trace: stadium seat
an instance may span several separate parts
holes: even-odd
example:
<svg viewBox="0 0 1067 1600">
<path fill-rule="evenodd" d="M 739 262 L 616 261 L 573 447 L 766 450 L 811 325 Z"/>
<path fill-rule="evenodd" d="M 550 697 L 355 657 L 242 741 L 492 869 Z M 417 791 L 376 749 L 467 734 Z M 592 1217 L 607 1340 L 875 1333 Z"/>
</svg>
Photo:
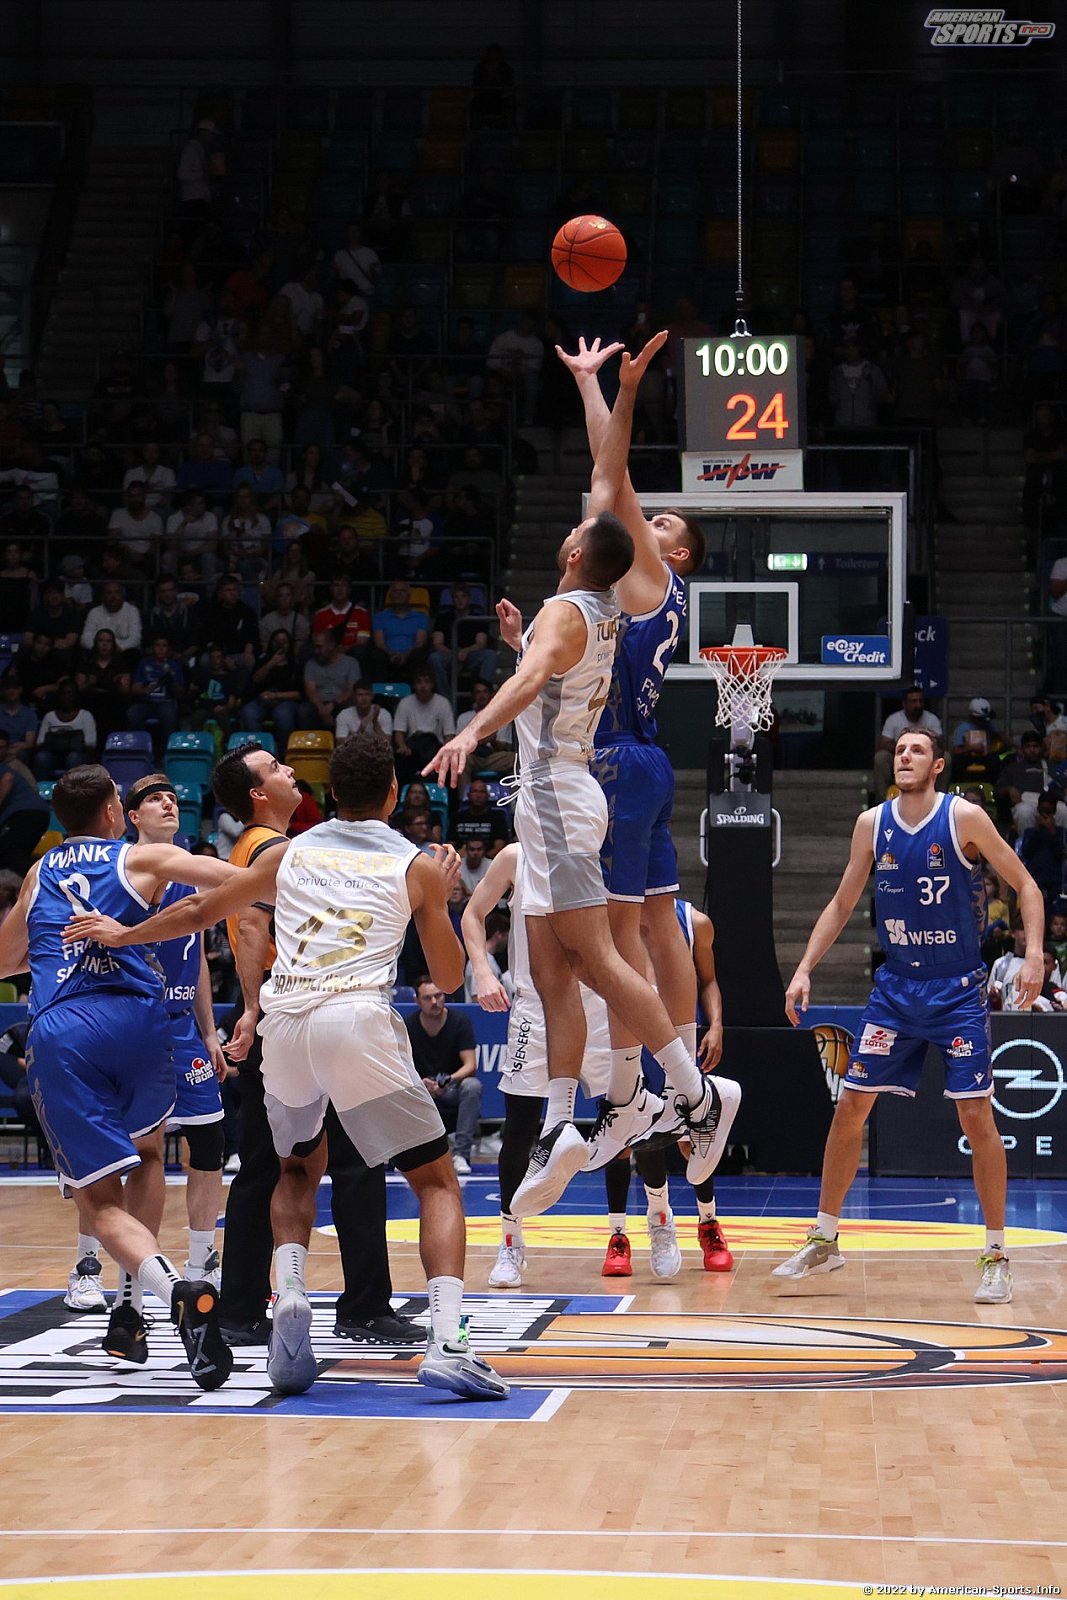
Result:
<svg viewBox="0 0 1067 1600">
<path fill-rule="evenodd" d="M 428 135 L 423 142 L 420 155 L 420 165 L 423 172 L 443 174 L 458 174 L 462 168 L 465 149 L 465 141 L 462 134 L 434 133 Z"/>
<path fill-rule="evenodd" d="M 902 209 L 906 215 L 940 217 L 944 212 L 944 185 L 941 176 L 936 173 L 928 176 L 908 175 L 903 178 L 901 186 Z"/>
<path fill-rule="evenodd" d="M 380 681 L 372 683 L 372 689 L 375 697 L 383 703 L 387 709 L 391 712 L 400 699 L 411 693 L 411 688 L 410 684 L 403 682 Z"/>
<path fill-rule="evenodd" d="M 199 840 L 200 835 L 203 801 L 203 792 L 198 784 L 190 784 L 175 782 L 175 792 L 179 807 L 179 825 L 182 832 L 194 841 Z"/>
<path fill-rule="evenodd" d="M 860 216 L 869 217 L 882 216 L 896 211 L 896 181 L 892 175 L 875 172 L 860 174 L 855 180 L 853 190 L 853 207 Z"/>
<path fill-rule="evenodd" d="M 462 132 L 467 128 L 470 92 L 463 86 L 439 86 L 428 90 L 426 106 L 426 129 L 432 133 L 453 133 Z"/>
<path fill-rule="evenodd" d="M 426 121 L 426 106 L 423 90 L 416 86 L 392 85 L 382 90 L 379 114 L 382 133 L 403 133 L 413 129 L 420 134 Z"/>
<path fill-rule="evenodd" d="M 414 987 L 407 985 L 396 985 L 393 991 L 392 1000 L 393 1004 L 414 1004 L 416 999 L 416 993 Z"/>
<path fill-rule="evenodd" d="M 373 126 L 375 108 L 374 91 L 365 85 L 353 88 L 338 90 L 335 108 L 334 124 L 336 130 L 351 132 L 369 132 Z"/>
<path fill-rule="evenodd" d="M 328 784 L 330 756 L 334 747 L 334 735 L 328 731 L 322 730 L 297 731 L 290 735 L 285 754 L 286 764 L 292 768 L 295 777 L 311 786 L 318 784 Z"/>
<path fill-rule="evenodd" d="M 619 89 L 617 101 L 616 120 L 619 130 L 637 131 L 644 130 L 653 131 L 657 128 L 660 114 L 660 99 L 658 90 L 632 86 Z"/>
<path fill-rule="evenodd" d="M 15 984 L 8 981 L 0 982 L 0 1004 L 14 1004 L 18 1002 L 18 991 Z"/>
<path fill-rule="evenodd" d="M 761 128 L 790 129 L 799 127 L 801 120 L 802 97 L 799 90 L 766 87 L 759 91 L 758 106 L 758 123 Z"/>
<path fill-rule="evenodd" d="M 407 132 L 383 132 L 379 137 L 374 147 L 373 158 L 376 165 L 388 171 L 410 171 L 414 169 L 418 160 L 421 141 L 418 136 Z"/>
<path fill-rule="evenodd" d="M 274 734 L 267 730 L 253 733 L 239 730 L 230 734 L 226 746 L 227 752 L 253 742 L 258 744 L 273 754 L 276 748 Z"/>
<path fill-rule="evenodd" d="M 65 835 L 61 829 L 49 827 L 38 841 L 32 853 L 32 860 L 38 860 L 50 849 L 63 842 Z"/>
<path fill-rule="evenodd" d="M 708 104 L 706 92 L 702 87 L 679 86 L 671 89 L 665 96 L 664 107 L 664 125 L 667 130 L 705 130 L 708 118 Z M 734 101 L 734 118 L 736 121 L 736 101 Z"/>
<path fill-rule="evenodd" d="M 613 128 L 615 120 L 614 93 L 611 88 L 586 86 L 573 92 L 568 97 L 567 108 L 569 124 L 572 129 L 591 131 L 607 131 Z"/>
<path fill-rule="evenodd" d="M 368 163 L 369 141 L 367 133 L 355 131 L 337 131 L 332 135 L 327 152 L 327 171 L 334 173 L 346 172 L 361 173 Z"/>
<path fill-rule="evenodd" d="M 202 793 L 210 788 L 211 773 L 215 758 L 214 742 L 211 733 L 175 733 L 168 741 L 164 759 L 164 770 L 173 782 L 199 788 Z"/>
<path fill-rule="evenodd" d="M 636 133 L 617 136 L 614 145 L 615 168 L 619 172 L 631 172 L 649 175 L 655 168 L 655 146 L 652 137 Z"/>
<path fill-rule="evenodd" d="M 757 143 L 757 166 L 760 173 L 779 174 L 796 172 L 800 166 L 801 144 L 799 136 L 788 132 L 779 132 L 772 134 L 762 134 Z"/>
<path fill-rule="evenodd" d="M 114 752 L 142 754 L 151 757 L 153 748 L 151 737 L 147 732 L 122 730 L 110 733 L 105 741 L 104 753 Z"/>
<path fill-rule="evenodd" d="M 498 299 L 502 306 L 515 308 L 540 307 L 544 302 L 546 283 L 546 272 L 543 266 L 512 263 L 505 268 L 500 284 Z"/>
</svg>

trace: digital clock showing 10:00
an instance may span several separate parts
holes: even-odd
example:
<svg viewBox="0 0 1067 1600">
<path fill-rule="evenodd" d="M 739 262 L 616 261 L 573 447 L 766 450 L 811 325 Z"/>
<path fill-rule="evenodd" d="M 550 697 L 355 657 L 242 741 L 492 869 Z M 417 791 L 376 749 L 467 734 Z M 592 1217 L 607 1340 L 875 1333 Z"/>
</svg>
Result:
<svg viewBox="0 0 1067 1600">
<path fill-rule="evenodd" d="M 713 450 L 746 451 L 762 446 L 778 450 L 803 448 L 804 439 L 798 380 L 799 344 L 793 335 L 770 339 L 728 338 L 717 340 L 683 339 L 682 414 L 679 421 L 683 449 L 689 451 Z"/>
</svg>

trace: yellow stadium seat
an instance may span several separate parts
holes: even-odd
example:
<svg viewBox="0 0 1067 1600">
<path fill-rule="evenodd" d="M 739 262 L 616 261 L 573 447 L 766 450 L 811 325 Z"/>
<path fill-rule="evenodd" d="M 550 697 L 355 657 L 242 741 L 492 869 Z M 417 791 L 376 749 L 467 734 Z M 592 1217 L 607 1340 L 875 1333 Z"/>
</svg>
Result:
<svg viewBox="0 0 1067 1600">
<path fill-rule="evenodd" d="M 288 763 L 294 754 L 306 752 L 324 752 L 328 755 L 333 750 L 335 743 L 334 734 L 328 730 L 297 730 L 290 735 L 286 748 L 286 759 Z"/>
</svg>

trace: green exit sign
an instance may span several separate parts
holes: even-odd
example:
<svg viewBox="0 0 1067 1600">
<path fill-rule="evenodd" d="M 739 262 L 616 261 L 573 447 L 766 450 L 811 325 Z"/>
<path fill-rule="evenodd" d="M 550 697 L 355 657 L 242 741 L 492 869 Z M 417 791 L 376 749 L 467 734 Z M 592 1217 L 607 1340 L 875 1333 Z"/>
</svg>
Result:
<svg viewBox="0 0 1067 1600">
<path fill-rule="evenodd" d="M 805 553 L 770 553 L 767 558 L 768 570 L 772 572 L 803 572 L 807 570 L 808 558 Z"/>
</svg>

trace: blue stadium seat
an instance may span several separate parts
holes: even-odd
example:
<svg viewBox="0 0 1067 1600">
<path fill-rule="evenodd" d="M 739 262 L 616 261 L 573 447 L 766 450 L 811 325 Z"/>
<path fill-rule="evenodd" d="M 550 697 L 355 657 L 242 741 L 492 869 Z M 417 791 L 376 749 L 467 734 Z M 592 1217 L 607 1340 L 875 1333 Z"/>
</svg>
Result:
<svg viewBox="0 0 1067 1600">
<path fill-rule="evenodd" d="M 214 740 L 210 733 L 175 733 L 168 741 L 164 759 L 164 769 L 173 782 L 199 787 L 202 793 L 210 788 L 211 772 L 214 764 L 215 754 Z"/>
<path fill-rule="evenodd" d="M 120 791 L 124 793 L 131 783 L 155 770 L 155 764 L 150 751 L 147 756 L 136 751 L 104 750 L 103 763 L 111 775 Z"/>
<path fill-rule="evenodd" d="M 755 207 L 756 215 L 779 217 L 793 217 L 799 214 L 801 191 L 799 183 L 773 183 L 761 182 L 756 188 Z"/>
<path fill-rule="evenodd" d="M 369 138 L 365 131 L 335 131 L 329 143 L 327 154 L 327 170 L 332 173 L 341 172 L 362 172 L 367 165 L 369 150 Z"/>
<path fill-rule="evenodd" d="M 901 203 L 904 214 L 910 216 L 940 216 L 944 211 L 944 186 L 941 176 L 936 174 L 921 176 L 912 174 L 904 177 L 901 184 Z"/>
<path fill-rule="evenodd" d="M 955 174 L 949 180 L 949 210 L 951 215 L 962 217 L 977 217 L 985 215 L 990 209 L 992 202 L 992 196 L 984 176 L 980 174 Z"/>
<path fill-rule="evenodd" d="M 256 733 L 241 731 L 236 731 L 230 734 L 226 747 L 227 752 L 252 742 L 257 743 L 274 754 L 276 748 L 274 736 L 268 729 Z"/>
<path fill-rule="evenodd" d="M 757 122 L 761 128 L 795 128 L 800 125 L 802 112 L 803 96 L 800 90 L 766 87 L 759 91 Z"/>
<path fill-rule="evenodd" d="M 846 163 L 848 156 L 848 142 L 844 134 L 834 131 L 819 131 L 808 134 L 804 142 L 803 157 L 806 173 L 838 173 Z"/>
<path fill-rule="evenodd" d="M 858 171 L 889 169 L 896 163 L 896 140 L 892 134 L 878 134 L 866 133 L 850 142 L 850 147 L 853 166 Z"/>
<path fill-rule="evenodd" d="M 419 137 L 409 132 L 382 132 L 375 144 L 373 158 L 376 165 L 390 171 L 411 171 L 417 166 L 420 142 Z"/>
<path fill-rule="evenodd" d="M 106 740 L 104 750 L 106 754 L 110 752 L 120 752 L 126 754 L 136 753 L 151 758 L 153 748 L 151 737 L 147 732 L 122 730 L 109 734 Z"/>
<path fill-rule="evenodd" d="M 365 85 L 353 88 L 339 89 L 336 98 L 334 121 L 336 131 L 369 133 L 373 126 L 375 108 L 374 91 Z"/>
<path fill-rule="evenodd" d="M 392 998 L 393 1004 L 415 1004 L 416 994 L 414 987 L 407 985 L 398 985 L 394 987 Z"/>
<path fill-rule="evenodd" d="M 613 129 L 615 118 L 614 93 L 610 88 L 587 86 L 570 92 L 568 100 L 569 125 L 575 129 L 590 131 L 607 131 Z"/>
<path fill-rule="evenodd" d="M 200 834 L 203 804 L 203 792 L 198 784 L 188 784 L 175 781 L 175 792 L 179 807 L 179 825 L 182 832 L 194 841 L 199 840 Z"/>
<path fill-rule="evenodd" d="M 620 172 L 632 172 L 648 174 L 655 168 L 655 142 L 650 136 L 637 133 L 619 134 L 614 143 L 615 169 Z"/>
<path fill-rule="evenodd" d="M 865 217 L 880 216 L 896 211 L 896 181 L 892 175 L 874 172 L 857 175 L 853 189 L 853 205 L 858 214 Z"/>
</svg>

